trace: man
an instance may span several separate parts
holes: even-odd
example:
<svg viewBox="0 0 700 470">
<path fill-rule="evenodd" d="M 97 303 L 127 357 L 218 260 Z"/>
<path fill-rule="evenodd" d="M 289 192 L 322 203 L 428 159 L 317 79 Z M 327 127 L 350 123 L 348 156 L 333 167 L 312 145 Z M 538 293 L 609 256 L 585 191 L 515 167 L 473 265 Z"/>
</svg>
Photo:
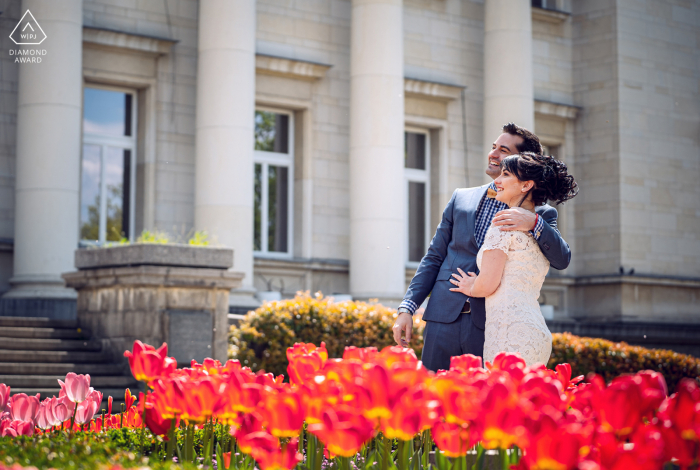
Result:
<svg viewBox="0 0 700 470">
<path fill-rule="evenodd" d="M 427 253 L 423 258 L 399 308 L 399 314 L 393 328 L 394 338 L 399 345 L 407 346 L 411 339 L 413 314 L 430 293 L 431 297 L 422 318 L 426 321 L 422 362 L 429 370 L 449 369 L 451 357 L 469 353 L 483 357 L 485 317 L 485 298 L 466 298 L 462 293 L 450 291 L 452 274 L 459 270 L 478 273 L 475 259 L 491 221 L 502 230 L 514 230 L 529 231 L 537 241 L 542 251 L 555 269 L 565 269 L 570 263 L 570 249 L 557 230 L 557 210 L 548 205 L 537 207 L 535 214 L 519 208 L 512 208 L 488 196 L 488 189 L 496 190 L 493 182 L 482 187 L 457 189 L 450 199 Z M 487 174 L 494 179 L 500 175 L 500 162 L 509 155 L 527 151 L 541 154 L 542 150 L 538 137 L 528 130 L 511 123 L 503 127 L 503 132 L 493 144 L 488 157 Z"/>
</svg>

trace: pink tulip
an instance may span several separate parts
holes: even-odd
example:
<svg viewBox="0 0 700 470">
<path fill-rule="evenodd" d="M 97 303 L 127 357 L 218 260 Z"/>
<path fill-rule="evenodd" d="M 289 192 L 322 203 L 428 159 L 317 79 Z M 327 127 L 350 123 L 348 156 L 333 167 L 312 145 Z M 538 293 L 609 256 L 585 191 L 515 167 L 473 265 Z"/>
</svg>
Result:
<svg viewBox="0 0 700 470">
<path fill-rule="evenodd" d="M 19 435 L 33 436 L 34 432 L 34 424 L 31 422 L 26 422 L 15 420 L 14 421 L 8 420 L 3 420 L 0 424 L 0 436 L 4 437 L 7 436 L 16 437 Z"/>
<path fill-rule="evenodd" d="M 96 408 L 95 402 L 94 402 L 92 397 L 85 399 L 77 405 L 77 409 L 75 413 L 75 422 L 81 425 L 90 422 L 95 414 Z"/>
<path fill-rule="evenodd" d="M 10 398 L 11 387 L 0 383 L 0 415 L 4 412 L 9 412 L 8 402 Z"/>
<path fill-rule="evenodd" d="M 52 408 L 51 403 L 52 398 L 46 398 L 45 400 L 41 402 L 36 417 L 36 426 L 43 430 L 50 429 L 54 424 L 55 419 Z M 52 399 L 55 400 L 55 397 Z"/>
<path fill-rule="evenodd" d="M 61 390 L 62 394 L 65 393 L 69 400 L 75 403 L 79 403 L 85 400 L 86 398 L 93 390 L 90 386 L 90 374 L 80 375 L 71 372 L 66 375 L 65 383 L 60 380 L 57 380 L 61 386 Z"/>
<path fill-rule="evenodd" d="M 28 396 L 24 393 L 20 393 L 15 395 L 11 398 L 10 413 L 12 420 L 34 423 L 40 404 L 38 396 Z"/>
<path fill-rule="evenodd" d="M 65 404 L 63 399 L 59 399 L 55 397 L 52 397 L 51 402 L 52 413 L 54 417 L 54 425 L 60 425 L 70 417 L 67 406 Z"/>
</svg>

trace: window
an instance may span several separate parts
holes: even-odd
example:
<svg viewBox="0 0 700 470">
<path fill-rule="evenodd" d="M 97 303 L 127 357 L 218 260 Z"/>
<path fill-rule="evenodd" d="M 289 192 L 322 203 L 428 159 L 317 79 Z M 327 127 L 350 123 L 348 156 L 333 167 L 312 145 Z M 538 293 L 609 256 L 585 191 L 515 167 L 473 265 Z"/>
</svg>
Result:
<svg viewBox="0 0 700 470">
<path fill-rule="evenodd" d="M 293 154 L 292 129 L 293 123 L 292 114 L 270 110 L 256 110 L 255 115 L 254 189 L 254 253 L 259 254 L 282 255 L 291 256 L 292 235 Z"/>
<path fill-rule="evenodd" d="M 430 184 L 429 140 L 428 132 L 408 131 L 405 134 L 405 174 L 407 197 L 407 260 L 409 265 L 417 265 L 426 253 L 430 235 L 429 230 L 429 222 L 430 218 L 429 211 Z"/>
<path fill-rule="evenodd" d="M 135 93 L 113 89 L 86 87 L 84 91 L 83 112 L 83 149 L 81 175 L 80 216 L 80 241 L 85 244 L 102 244 L 108 241 L 118 241 L 124 238 L 133 239 L 133 219 L 136 135 L 135 134 L 136 105 Z"/>
</svg>

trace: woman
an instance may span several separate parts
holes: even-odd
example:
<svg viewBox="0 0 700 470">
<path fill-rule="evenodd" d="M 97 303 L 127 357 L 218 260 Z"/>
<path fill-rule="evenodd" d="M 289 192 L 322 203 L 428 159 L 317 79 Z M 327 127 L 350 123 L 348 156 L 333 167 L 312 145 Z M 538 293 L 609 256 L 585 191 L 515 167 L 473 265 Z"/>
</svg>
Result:
<svg viewBox="0 0 700 470">
<path fill-rule="evenodd" d="M 462 270 L 450 281 L 458 287 L 450 289 L 472 297 L 485 297 L 486 316 L 484 354 L 484 361 L 492 362 L 499 352 L 518 352 L 529 366 L 538 363 L 547 364 L 552 350 L 552 338 L 541 313 L 538 302 L 542 285 L 549 268 L 549 262 L 530 233 L 519 231 L 502 231 L 492 224 L 477 255 L 478 276 L 471 272 L 466 275 Z M 536 206 L 555 200 L 559 205 L 577 195 L 577 185 L 564 163 L 551 157 L 527 152 L 508 157 L 501 162 L 501 174 L 495 181 L 497 192 L 495 198 L 511 207 L 519 207 L 534 212 Z"/>
</svg>

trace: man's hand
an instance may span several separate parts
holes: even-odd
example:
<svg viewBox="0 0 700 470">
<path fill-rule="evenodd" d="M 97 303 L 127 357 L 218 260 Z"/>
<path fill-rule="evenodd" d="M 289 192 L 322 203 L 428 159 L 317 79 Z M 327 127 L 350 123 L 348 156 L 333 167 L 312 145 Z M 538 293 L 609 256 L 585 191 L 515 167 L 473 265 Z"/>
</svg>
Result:
<svg viewBox="0 0 700 470">
<path fill-rule="evenodd" d="M 536 222 L 536 214 L 525 209 L 517 207 L 500 211 L 493 217 L 493 225 L 497 226 L 504 231 L 511 231 L 515 230 L 527 232 L 533 230 Z"/>
<path fill-rule="evenodd" d="M 394 338 L 397 344 L 403 347 L 408 347 L 411 340 L 413 321 L 412 317 L 409 313 L 403 312 L 398 315 L 398 316 L 394 325 L 393 326 L 393 330 Z M 402 334 L 403 332 L 406 338 L 402 338 Z"/>
</svg>

